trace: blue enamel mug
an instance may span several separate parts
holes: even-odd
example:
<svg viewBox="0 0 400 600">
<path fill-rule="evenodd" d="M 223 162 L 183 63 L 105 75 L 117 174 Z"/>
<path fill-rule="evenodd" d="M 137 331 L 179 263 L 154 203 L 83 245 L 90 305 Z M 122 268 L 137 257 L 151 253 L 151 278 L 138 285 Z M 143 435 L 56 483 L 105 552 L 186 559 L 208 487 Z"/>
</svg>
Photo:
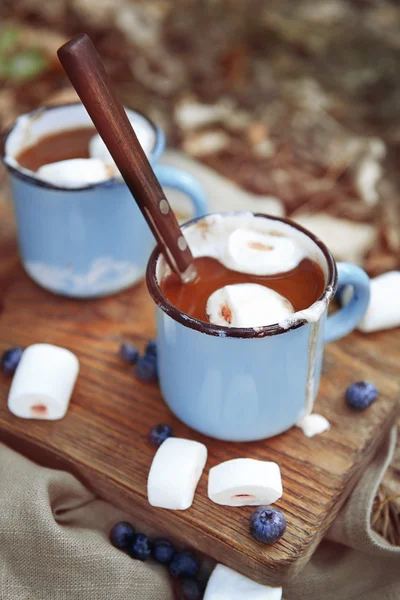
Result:
<svg viewBox="0 0 400 600">
<path fill-rule="evenodd" d="M 64 105 L 40 108 L 18 118 L 3 140 L 2 158 L 11 175 L 11 183 L 21 261 L 26 272 L 35 282 L 49 291 L 71 297 L 86 298 L 111 294 L 131 286 L 144 277 L 149 256 L 155 245 L 154 239 L 128 188 L 121 178 L 114 178 L 103 182 L 72 189 L 60 187 L 35 178 L 31 172 L 21 167 L 16 160 L 20 152 L 46 136 L 71 129 L 94 126 L 82 103 L 73 103 Z M 150 144 L 148 157 L 162 186 L 175 188 L 187 194 L 193 204 L 195 216 L 202 216 L 206 211 L 207 204 L 201 185 L 188 173 L 176 168 L 157 165 L 165 146 L 165 137 L 162 130 L 141 114 L 127 109 L 127 114 L 144 132 Z"/>
<path fill-rule="evenodd" d="M 312 234 L 294 222 L 260 214 L 254 216 L 270 221 L 272 230 L 285 228 L 287 234 L 302 239 L 324 272 L 325 289 L 321 297 L 307 312 L 307 318 L 297 318 L 289 327 L 277 324 L 256 328 L 230 328 L 207 323 L 188 316 L 172 305 L 162 292 L 159 283 L 165 273 L 165 262 L 157 247 L 150 258 L 147 273 L 147 286 L 157 308 L 157 338 L 159 377 L 162 394 L 171 411 L 184 423 L 203 434 L 226 441 L 252 441 L 272 437 L 289 429 L 307 414 L 311 414 L 318 391 L 322 365 L 324 343 L 336 340 L 350 333 L 363 317 L 369 302 L 369 278 L 361 268 L 347 263 L 336 263 L 326 246 Z M 327 317 L 328 307 L 338 285 L 351 285 L 355 291 L 349 304 L 331 316 Z M 182 227 L 186 233 L 212 216 L 191 221 Z M 224 218 L 234 213 L 221 213 Z"/>
</svg>

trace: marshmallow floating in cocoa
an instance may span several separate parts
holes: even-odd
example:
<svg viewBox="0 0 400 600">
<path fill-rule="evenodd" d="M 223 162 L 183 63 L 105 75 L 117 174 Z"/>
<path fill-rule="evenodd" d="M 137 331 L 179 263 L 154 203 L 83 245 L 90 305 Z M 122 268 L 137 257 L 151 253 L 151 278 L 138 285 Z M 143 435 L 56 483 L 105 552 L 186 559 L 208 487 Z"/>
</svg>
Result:
<svg viewBox="0 0 400 600">
<path fill-rule="evenodd" d="M 135 117 L 131 117 L 130 121 L 141 146 L 147 156 L 149 156 L 154 146 L 156 135 L 152 127 L 142 117 L 139 116 Z M 89 156 L 93 159 L 98 159 L 108 165 L 113 165 L 116 169 L 114 161 L 108 149 L 98 133 L 89 140 Z"/>
<path fill-rule="evenodd" d="M 192 504 L 196 488 L 203 471 L 207 458 L 207 449 L 205 445 L 191 440 L 171 437 L 165 440 L 158 449 L 155 455 L 149 472 L 147 485 L 148 501 L 152 506 L 174 510 L 187 510 Z"/>
<path fill-rule="evenodd" d="M 233 570 L 221 564 L 217 564 L 210 577 L 205 591 L 204 600 L 281 600 L 282 596 L 282 587 L 271 587 L 257 583 Z"/>
<path fill-rule="evenodd" d="M 359 331 L 366 333 L 394 328 L 400 326 L 400 271 L 393 271 L 381 275 L 371 280 L 370 295 L 370 302 L 366 313 L 358 326 Z M 342 303 L 347 304 L 353 295 L 353 291 L 351 287 L 346 287 L 342 295 Z"/>
<path fill-rule="evenodd" d="M 210 322 L 216 325 L 231 327 L 260 327 L 280 322 L 294 314 L 293 305 L 285 298 L 273 290 L 261 285 L 252 283 L 243 283 L 226 286 L 215 291 L 208 299 L 206 309 Z"/>
<path fill-rule="evenodd" d="M 68 409 L 70 399 L 79 370 L 79 361 L 73 353 L 64 348 L 48 344 L 35 344 L 26 348 L 14 375 L 8 398 L 8 408 L 17 417 L 30 419 L 57 420 L 64 417 Z"/>
<path fill-rule="evenodd" d="M 244 458 L 239 458 L 224 462 L 210 469 L 208 484 L 208 496 L 215 503 L 228 506 L 267 505 L 274 503 L 281 497 L 283 492 L 280 469 L 277 463 Z"/>
<path fill-rule="evenodd" d="M 117 172 L 115 166 L 114 168 L 104 164 L 101 160 L 93 158 L 87 159 L 82 159 L 79 158 L 75 159 L 65 160 L 47 164 L 40 167 L 35 174 L 37 178 L 48 183 L 61 187 L 72 188 L 78 188 L 102 182 L 116 176 Z"/>
<path fill-rule="evenodd" d="M 286 236 L 275 236 L 260 232 L 239 228 L 231 233 L 227 241 L 226 250 L 222 262 L 229 268 L 235 271 L 257 275 L 270 275 L 289 271 L 295 268 L 305 256 L 304 250 L 297 241 Z"/>
</svg>

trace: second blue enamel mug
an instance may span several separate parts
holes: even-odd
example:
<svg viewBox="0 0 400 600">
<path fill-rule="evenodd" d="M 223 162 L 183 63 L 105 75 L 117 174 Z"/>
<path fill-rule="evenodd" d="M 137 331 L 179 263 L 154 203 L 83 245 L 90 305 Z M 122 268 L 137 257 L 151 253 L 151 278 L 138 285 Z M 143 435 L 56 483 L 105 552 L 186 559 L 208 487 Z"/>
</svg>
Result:
<svg viewBox="0 0 400 600">
<path fill-rule="evenodd" d="M 93 126 L 91 119 L 81 103 L 40 108 L 26 115 L 20 116 L 3 140 L 2 158 L 11 175 L 11 183 L 21 261 L 26 272 L 32 279 L 47 290 L 67 296 L 82 298 L 101 296 L 117 292 L 132 285 L 143 278 L 149 256 L 155 244 L 154 239 L 126 184 L 120 177 L 74 189 L 60 187 L 35 178 L 33 173 L 21 167 L 16 160 L 20 152 L 45 137 L 65 130 Z M 190 174 L 177 168 L 157 165 L 165 146 L 165 137 L 161 129 L 141 114 L 127 109 L 128 118 L 135 120 L 153 141 L 148 157 L 162 186 L 175 188 L 188 195 L 193 205 L 195 215 L 200 216 L 206 212 L 206 199 L 201 186 Z"/>
<path fill-rule="evenodd" d="M 366 311 L 369 301 L 369 278 L 361 268 L 347 263 L 336 263 L 326 246 L 312 234 L 294 222 L 258 214 L 254 216 L 271 221 L 271 229 L 282 228 L 284 234 L 302 239 L 325 274 L 325 291 L 309 312 L 309 319 L 300 318 L 286 328 L 278 324 L 255 328 L 232 328 L 214 325 L 188 316 L 171 304 L 162 292 L 159 283 L 165 272 L 164 261 L 158 249 L 153 252 L 147 269 L 147 286 L 157 307 L 157 339 L 159 378 L 162 393 L 167 404 L 175 415 L 187 425 L 206 435 L 226 441 L 250 441 L 268 438 L 281 433 L 292 427 L 305 415 L 311 413 L 318 391 L 322 365 L 324 344 L 349 334 L 357 325 Z M 329 304 L 335 293 L 338 284 L 352 286 L 355 292 L 349 304 L 331 316 L 327 316 Z M 202 224 L 211 215 L 188 223 L 183 227 L 184 231 Z M 234 213 L 220 213 L 224 219 Z"/>
</svg>

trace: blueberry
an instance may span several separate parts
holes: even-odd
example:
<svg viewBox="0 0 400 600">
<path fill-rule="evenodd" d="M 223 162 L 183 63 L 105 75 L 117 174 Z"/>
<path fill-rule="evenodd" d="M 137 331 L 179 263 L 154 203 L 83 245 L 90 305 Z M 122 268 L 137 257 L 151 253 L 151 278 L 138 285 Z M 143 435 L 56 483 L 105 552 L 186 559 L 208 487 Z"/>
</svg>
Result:
<svg viewBox="0 0 400 600">
<path fill-rule="evenodd" d="M 138 378 L 142 381 L 148 382 L 152 382 L 157 381 L 158 377 L 157 368 L 156 358 L 150 355 L 146 355 L 138 359 L 136 366 L 136 373 Z"/>
<path fill-rule="evenodd" d="M 157 350 L 156 341 L 154 340 L 150 340 L 147 345 L 145 351 L 145 355 L 150 356 L 157 357 Z"/>
<path fill-rule="evenodd" d="M 175 551 L 171 543 L 167 540 L 158 539 L 154 541 L 152 552 L 153 558 L 158 562 L 164 564 L 168 564 L 171 560 L 175 552 Z"/>
<path fill-rule="evenodd" d="M 372 404 L 378 397 L 378 393 L 377 389 L 374 384 L 367 381 L 360 381 L 352 384 L 347 388 L 345 397 L 348 404 L 353 408 L 357 410 L 362 410 L 366 408 Z"/>
<path fill-rule="evenodd" d="M 126 522 L 119 522 L 112 527 L 110 534 L 110 541 L 115 547 L 119 549 L 124 550 L 131 546 L 133 542 L 135 535 L 135 531 L 133 527 L 130 523 Z"/>
<path fill-rule="evenodd" d="M 22 355 L 23 351 L 22 347 L 14 347 L 4 352 L 4 353 L 1 359 L 1 369 L 4 373 L 8 375 L 14 373 L 18 365 Z"/>
<path fill-rule="evenodd" d="M 160 424 L 155 426 L 150 430 L 149 439 L 150 442 L 153 446 L 158 447 L 168 438 L 172 436 L 172 428 L 168 425 L 164 424 Z"/>
<path fill-rule="evenodd" d="M 150 541 L 147 536 L 139 532 L 135 537 L 129 551 L 131 556 L 136 559 L 143 561 L 145 561 L 151 554 L 152 545 Z"/>
<path fill-rule="evenodd" d="M 255 539 L 263 543 L 272 544 L 282 537 L 286 529 L 286 520 L 283 514 L 278 510 L 270 506 L 259 506 L 252 514 L 250 520 L 250 529 L 251 533 Z"/>
<path fill-rule="evenodd" d="M 184 577 L 194 577 L 197 575 L 199 568 L 199 561 L 192 553 L 184 551 L 175 553 L 169 565 L 168 569 L 171 576 L 175 578 Z"/>
<path fill-rule="evenodd" d="M 139 352 L 138 350 L 133 344 L 129 343 L 122 343 L 120 347 L 119 355 L 123 361 L 128 363 L 131 364 L 135 364 L 137 361 L 139 357 Z"/>
<path fill-rule="evenodd" d="M 180 591 L 180 597 L 179 595 L 180 600 L 201 600 L 203 597 L 203 593 L 204 589 L 202 584 L 198 580 L 186 578 L 187 579 L 182 580 Z"/>
</svg>

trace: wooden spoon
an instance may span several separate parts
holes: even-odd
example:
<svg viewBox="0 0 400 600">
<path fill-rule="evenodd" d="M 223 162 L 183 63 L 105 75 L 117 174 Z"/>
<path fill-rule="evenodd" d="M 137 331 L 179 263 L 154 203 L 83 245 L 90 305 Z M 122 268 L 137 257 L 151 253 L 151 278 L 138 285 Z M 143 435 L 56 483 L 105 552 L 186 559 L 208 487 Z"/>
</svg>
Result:
<svg viewBox="0 0 400 600">
<path fill-rule="evenodd" d="M 58 58 L 109 151 L 156 239 L 171 269 L 178 274 L 183 282 L 191 281 L 196 275 L 192 254 L 175 216 L 140 144 L 123 107 L 111 83 L 103 65 L 91 40 L 86 34 L 79 34 L 58 49 Z"/>
</svg>

